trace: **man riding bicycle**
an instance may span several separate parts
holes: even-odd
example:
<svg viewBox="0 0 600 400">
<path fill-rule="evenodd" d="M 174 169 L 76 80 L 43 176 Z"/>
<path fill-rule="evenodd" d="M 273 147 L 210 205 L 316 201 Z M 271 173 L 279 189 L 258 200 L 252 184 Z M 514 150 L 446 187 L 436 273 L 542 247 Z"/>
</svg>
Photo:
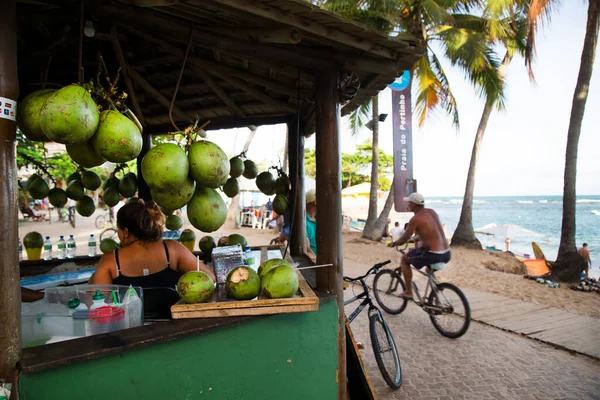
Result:
<svg viewBox="0 0 600 400">
<path fill-rule="evenodd" d="M 409 300 L 413 300 L 412 285 L 412 271 L 410 267 L 411 264 L 418 269 L 437 263 L 446 263 L 450 261 L 451 256 L 449 246 L 437 213 L 431 209 L 425 208 L 425 198 L 420 194 L 415 192 L 408 197 L 402 199 L 408 202 L 408 209 L 415 214 L 409 222 L 407 228 L 402 236 L 396 241 L 389 244 L 389 247 L 399 246 L 407 243 L 412 235 L 415 233 L 420 237 L 419 246 L 411 250 L 402 257 L 401 265 L 402 273 L 406 282 L 407 287 L 405 292 L 399 296 Z"/>
</svg>

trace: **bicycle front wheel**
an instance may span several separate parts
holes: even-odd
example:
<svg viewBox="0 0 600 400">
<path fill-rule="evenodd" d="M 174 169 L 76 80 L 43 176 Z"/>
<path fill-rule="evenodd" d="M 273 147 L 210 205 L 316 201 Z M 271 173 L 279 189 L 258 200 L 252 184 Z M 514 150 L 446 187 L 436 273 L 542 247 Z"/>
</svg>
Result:
<svg viewBox="0 0 600 400">
<path fill-rule="evenodd" d="M 396 390 L 400 388 L 402 384 L 402 376 L 401 365 L 396 346 L 392 335 L 388 326 L 378 309 L 377 312 L 371 314 L 369 318 L 370 320 L 370 336 L 375 358 L 379 369 L 385 381 L 392 389 Z"/>
<path fill-rule="evenodd" d="M 97 229 L 102 229 L 105 227 L 106 223 L 106 217 L 103 215 L 99 215 L 95 220 L 95 225 Z"/>
<path fill-rule="evenodd" d="M 387 269 L 383 269 L 374 277 L 373 289 L 376 300 L 383 310 L 394 315 L 402 313 L 406 307 L 408 301 L 400 296 L 406 289 L 406 285 L 398 272 Z"/>
<path fill-rule="evenodd" d="M 427 301 L 427 307 L 426 311 L 429 313 L 431 321 L 435 328 L 444 336 L 450 338 L 458 338 L 466 333 L 470 324 L 470 307 L 466 298 L 462 291 L 454 285 L 449 283 L 439 283 L 436 290 L 434 289 L 430 294 Z"/>
</svg>

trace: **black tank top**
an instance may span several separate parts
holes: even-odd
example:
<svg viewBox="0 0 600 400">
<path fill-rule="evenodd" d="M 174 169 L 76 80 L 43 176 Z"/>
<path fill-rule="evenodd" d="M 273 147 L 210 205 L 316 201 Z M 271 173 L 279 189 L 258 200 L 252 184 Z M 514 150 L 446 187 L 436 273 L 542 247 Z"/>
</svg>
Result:
<svg viewBox="0 0 600 400">
<path fill-rule="evenodd" d="M 171 268 L 168 249 L 166 244 L 163 240 L 163 245 L 165 249 L 167 264 L 166 268 L 158 272 L 143 276 L 131 277 L 120 274 L 120 268 L 118 256 L 118 248 L 115 252 L 115 260 L 117 273 L 117 277 L 113 279 L 113 284 L 129 286 L 130 285 L 135 286 L 139 286 L 143 288 L 156 287 L 164 287 L 175 288 L 181 275 L 179 272 Z"/>
</svg>

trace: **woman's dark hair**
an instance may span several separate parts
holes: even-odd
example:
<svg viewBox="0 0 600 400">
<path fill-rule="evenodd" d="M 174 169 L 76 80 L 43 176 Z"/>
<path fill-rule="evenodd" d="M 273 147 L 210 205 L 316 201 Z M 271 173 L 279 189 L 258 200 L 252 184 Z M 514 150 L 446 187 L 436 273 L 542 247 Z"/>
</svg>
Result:
<svg viewBox="0 0 600 400">
<path fill-rule="evenodd" d="M 117 214 L 117 226 L 122 229 L 127 228 L 130 233 L 140 240 L 145 241 L 156 241 L 162 238 L 163 232 L 163 225 L 166 218 L 158 206 L 155 202 L 148 202 L 146 205 L 142 199 L 128 203 L 122 207 Z"/>
</svg>

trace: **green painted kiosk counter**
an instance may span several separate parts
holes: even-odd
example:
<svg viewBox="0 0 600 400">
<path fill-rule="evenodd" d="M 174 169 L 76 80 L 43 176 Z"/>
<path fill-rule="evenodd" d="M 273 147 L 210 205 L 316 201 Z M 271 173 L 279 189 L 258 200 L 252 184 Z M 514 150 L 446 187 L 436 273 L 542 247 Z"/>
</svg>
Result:
<svg viewBox="0 0 600 400">
<path fill-rule="evenodd" d="M 316 292 L 320 302 L 319 311 L 276 315 L 163 321 L 140 327 L 41 346 L 24 349 L 20 367 L 20 398 L 24 400 L 104 399 L 222 399 L 337 399 L 337 325 L 338 311 L 334 295 Z"/>
</svg>

